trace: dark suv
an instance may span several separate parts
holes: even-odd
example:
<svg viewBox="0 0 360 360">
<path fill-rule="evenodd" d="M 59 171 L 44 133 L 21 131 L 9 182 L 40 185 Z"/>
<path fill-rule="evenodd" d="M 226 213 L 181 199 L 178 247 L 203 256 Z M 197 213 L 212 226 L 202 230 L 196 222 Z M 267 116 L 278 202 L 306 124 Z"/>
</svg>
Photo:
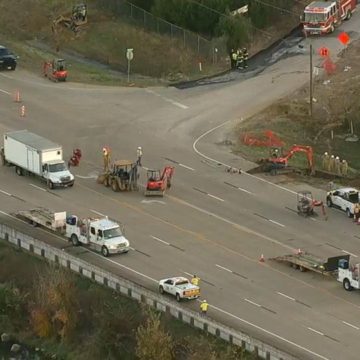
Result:
<svg viewBox="0 0 360 360">
<path fill-rule="evenodd" d="M 0 69 L 2 69 L 15 70 L 17 65 L 17 57 L 13 54 L 5 47 L 0 45 Z"/>
</svg>

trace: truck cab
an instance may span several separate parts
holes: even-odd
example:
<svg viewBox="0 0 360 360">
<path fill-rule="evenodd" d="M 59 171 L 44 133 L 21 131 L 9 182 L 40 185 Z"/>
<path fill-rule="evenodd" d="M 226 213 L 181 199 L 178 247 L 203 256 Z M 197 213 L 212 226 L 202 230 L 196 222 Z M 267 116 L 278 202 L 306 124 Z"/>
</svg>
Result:
<svg viewBox="0 0 360 360">
<path fill-rule="evenodd" d="M 68 169 L 66 163 L 62 160 L 54 160 L 47 162 L 42 165 L 43 178 L 47 181 L 49 188 L 60 187 L 69 187 L 73 186 L 74 182 L 74 176 Z"/>
<path fill-rule="evenodd" d="M 81 244 L 87 245 L 91 248 L 101 253 L 106 257 L 111 254 L 126 253 L 128 252 L 130 248 L 129 241 L 125 238 L 121 229 L 117 223 L 106 218 L 98 219 L 89 219 L 91 218 L 81 219 L 76 216 L 70 216 L 66 222 L 66 235 L 72 242 L 75 247 Z"/>
</svg>

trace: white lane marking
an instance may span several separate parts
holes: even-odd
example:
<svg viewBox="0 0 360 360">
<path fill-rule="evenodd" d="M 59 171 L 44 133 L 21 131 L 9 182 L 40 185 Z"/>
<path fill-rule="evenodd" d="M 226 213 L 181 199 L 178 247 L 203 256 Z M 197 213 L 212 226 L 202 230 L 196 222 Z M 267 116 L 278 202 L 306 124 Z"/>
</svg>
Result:
<svg viewBox="0 0 360 360">
<path fill-rule="evenodd" d="M 148 171 L 149 169 L 150 168 L 144 167 L 146 166 L 141 166 L 144 170 Z"/>
<path fill-rule="evenodd" d="M 260 307 L 262 306 L 248 299 L 244 298 L 244 302 L 245 301 L 249 303 L 258 307 Z"/>
<path fill-rule="evenodd" d="M 357 330 L 360 330 L 360 328 L 356 326 L 345 321 L 342 321 L 342 323 L 351 327 Z"/>
<path fill-rule="evenodd" d="M 290 300 L 295 301 L 295 298 L 293 298 L 287 295 L 280 292 L 278 292 L 276 293 Z"/>
<path fill-rule="evenodd" d="M 2 76 L 9 79 L 14 79 L 14 78 L 8 75 L 6 75 L 2 73 L 0 73 L 0 76 Z"/>
<path fill-rule="evenodd" d="M 90 210 L 90 211 L 100 216 L 106 217 L 107 216 L 95 210 L 91 209 Z"/>
<path fill-rule="evenodd" d="M 309 330 L 323 336 L 325 335 L 321 332 L 310 327 L 307 327 L 308 330 L 309 328 Z"/>
<path fill-rule="evenodd" d="M 196 170 L 186 165 L 179 163 L 179 166 L 183 167 L 192 171 L 194 171 Z"/>
<path fill-rule="evenodd" d="M 211 194 L 207 194 L 208 196 L 213 198 L 222 202 L 226 201 L 225 200 Z"/>
<path fill-rule="evenodd" d="M 214 131 L 224 126 L 233 120 L 229 120 L 205 132 L 196 139 L 193 144 L 193 150 L 200 156 L 208 160 L 217 164 L 220 164 L 226 167 L 232 167 L 232 166 L 212 158 L 200 152 L 196 147 L 198 142 L 203 138 Z M 289 189 L 262 178 L 246 172 L 241 173 L 245 175 L 253 178 L 273 186 L 285 191 L 289 192 L 293 194 L 298 194 L 294 191 Z"/>
<path fill-rule="evenodd" d="M 0 89 L 0 92 L 4 93 L 8 95 L 10 95 L 12 94 L 7 91 L 2 89 Z"/>
<path fill-rule="evenodd" d="M 171 99 L 165 96 L 159 94 L 154 91 L 149 89 L 145 89 L 145 91 L 154 95 L 161 98 L 162 99 L 167 102 L 171 103 L 173 105 L 183 109 L 188 109 L 189 107 L 185 105 Z"/>
<path fill-rule="evenodd" d="M 141 200 L 141 203 L 148 204 L 153 203 L 166 204 L 164 201 L 158 200 Z"/>
<path fill-rule="evenodd" d="M 178 202 L 184 205 L 203 213 L 213 217 L 230 225 L 247 233 L 255 235 L 263 239 L 271 242 L 291 251 L 296 251 L 297 249 L 285 244 L 281 243 L 281 242 L 266 235 L 260 233 L 244 226 L 227 219 L 209 211 L 201 208 L 186 201 L 178 198 L 175 198 L 170 195 L 168 195 L 169 198 L 173 198 Z"/>
<path fill-rule="evenodd" d="M 263 332 L 280 340 L 297 348 L 307 352 L 323 360 L 331 360 L 309 349 L 291 341 L 277 334 L 263 328 L 257 325 L 239 317 L 233 314 L 214 305 L 210 304 L 211 308 L 220 312 L 239 321 L 244 323 Z"/>
<path fill-rule="evenodd" d="M 135 251 L 136 251 L 136 249 L 132 247 L 129 247 L 130 250 Z"/>
<path fill-rule="evenodd" d="M 158 241 L 165 244 L 169 246 L 171 244 L 157 237 L 150 235 L 150 237 L 157 241 Z"/>
<path fill-rule="evenodd" d="M 350 252 L 345 250 L 341 250 L 341 251 L 354 257 L 358 257 L 358 256 Z"/>
<path fill-rule="evenodd" d="M 143 277 L 156 283 L 160 282 L 159 281 L 138 271 L 126 266 L 108 258 L 106 258 L 102 255 L 94 252 L 92 251 L 88 251 L 90 252 L 96 256 L 100 257 L 104 260 L 112 263 L 116 265 L 134 273 Z"/>
<path fill-rule="evenodd" d="M 215 265 L 215 266 L 228 272 L 233 273 L 233 271 L 220 265 L 216 264 Z"/>
<path fill-rule="evenodd" d="M 42 191 L 47 192 L 47 190 L 40 187 L 36 185 L 30 183 L 29 185 L 37 189 Z"/>
<path fill-rule="evenodd" d="M 270 222 L 279 226 L 284 227 L 286 226 L 276 221 L 269 219 L 269 223 Z"/>
<path fill-rule="evenodd" d="M 76 174 L 75 176 L 82 179 L 97 179 L 97 176 L 95 175 L 86 176 L 78 175 Z"/>
<path fill-rule="evenodd" d="M 310 217 L 310 220 L 314 221 L 318 221 L 314 218 Z"/>
<path fill-rule="evenodd" d="M 254 194 L 253 193 L 247 190 L 240 187 L 238 187 L 238 191 L 239 190 L 246 193 L 250 194 Z"/>
<path fill-rule="evenodd" d="M 5 192 L 7 191 L 0 190 L 0 194 L 1 193 L 8 196 L 12 196 L 12 194 Z"/>
<path fill-rule="evenodd" d="M 187 275 L 192 277 L 194 275 L 187 272 L 183 271 L 183 273 Z"/>
</svg>

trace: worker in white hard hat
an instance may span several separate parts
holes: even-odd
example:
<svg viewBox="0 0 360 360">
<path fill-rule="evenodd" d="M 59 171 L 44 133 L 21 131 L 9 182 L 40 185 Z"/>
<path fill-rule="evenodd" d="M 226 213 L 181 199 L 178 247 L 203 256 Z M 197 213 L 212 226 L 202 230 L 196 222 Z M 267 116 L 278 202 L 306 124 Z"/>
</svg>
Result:
<svg viewBox="0 0 360 360">
<path fill-rule="evenodd" d="M 322 169 L 326 171 L 328 171 L 329 164 L 330 160 L 330 156 L 329 156 L 328 152 L 325 152 L 322 158 Z"/>
<path fill-rule="evenodd" d="M 209 305 L 208 304 L 206 300 L 203 300 L 201 304 L 200 305 L 201 313 L 204 315 L 206 315 L 208 308 Z"/>
<path fill-rule="evenodd" d="M 330 172 L 334 172 L 335 168 L 335 156 L 333 155 L 331 155 L 329 163 L 329 170 Z"/>
<path fill-rule="evenodd" d="M 141 162 L 143 153 L 142 151 L 142 147 L 140 146 L 138 146 L 137 151 L 137 164 L 140 166 L 142 166 Z"/>
<path fill-rule="evenodd" d="M 348 164 L 346 160 L 344 159 L 343 158 L 341 165 L 341 173 L 343 176 L 347 176 L 348 170 Z"/>
<path fill-rule="evenodd" d="M 341 175 L 340 168 L 340 160 L 339 156 L 336 156 L 335 161 L 335 173 L 339 175 Z"/>
<path fill-rule="evenodd" d="M 110 160 L 111 162 L 110 156 L 111 152 L 109 147 L 103 147 L 102 151 L 103 153 L 104 173 L 109 172 L 110 168 Z"/>
</svg>

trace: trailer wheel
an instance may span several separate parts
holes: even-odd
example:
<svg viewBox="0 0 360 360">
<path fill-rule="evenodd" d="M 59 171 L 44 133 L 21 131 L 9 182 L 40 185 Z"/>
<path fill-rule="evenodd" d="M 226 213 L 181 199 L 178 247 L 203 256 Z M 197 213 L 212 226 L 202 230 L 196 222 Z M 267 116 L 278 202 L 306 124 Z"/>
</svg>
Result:
<svg viewBox="0 0 360 360">
<path fill-rule="evenodd" d="M 160 294 L 164 294 L 164 289 L 162 285 L 161 286 L 160 284 L 159 289 Z"/>
<path fill-rule="evenodd" d="M 307 269 L 302 266 L 299 266 L 300 273 L 301 272 L 306 272 Z"/>
<path fill-rule="evenodd" d="M 75 246 L 79 246 L 79 241 L 77 235 L 73 234 L 72 233 L 70 240 L 71 238 L 71 241 L 74 247 Z"/>
<path fill-rule="evenodd" d="M 16 166 L 15 170 L 17 175 L 20 176 L 24 175 L 23 174 L 23 172 L 21 168 L 17 166 Z"/>
<path fill-rule="evenodd" d="M 109 251 L 107 247 L 105 246 L 103 246 L 101 250 L 101 252 L 104 257 L 108 257 L 109 255 Z"/>
<path fill-rule="evenodd" d="M 176 293 L 176 299 L 179 303 L 181 300 L 181 298 L 179 293 Z"/>
<path fill-rule="evenodd" d="M 352 291 L 353 289 L 353 288 L 350 283 L 350 282 L 346 277 L 343 281 L 343 286 L 346 291 Z"/>
</svg>

